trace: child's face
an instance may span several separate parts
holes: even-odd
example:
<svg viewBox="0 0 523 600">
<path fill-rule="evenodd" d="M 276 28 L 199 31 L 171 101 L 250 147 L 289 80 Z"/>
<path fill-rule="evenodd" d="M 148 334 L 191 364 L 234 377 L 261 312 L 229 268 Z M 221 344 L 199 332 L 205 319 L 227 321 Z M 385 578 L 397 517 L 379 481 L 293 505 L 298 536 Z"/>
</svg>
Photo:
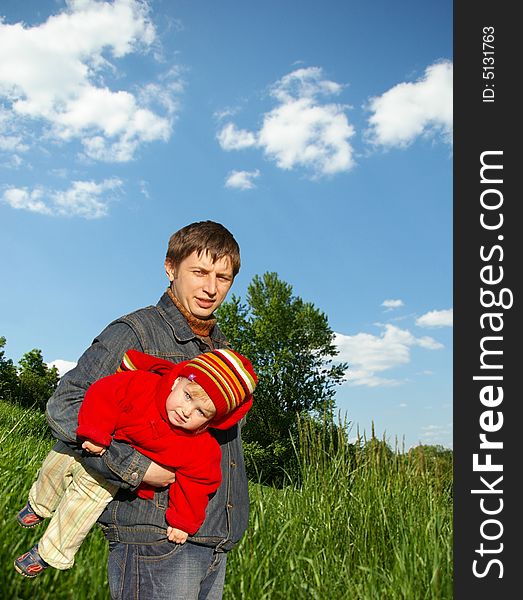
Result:
<svg viewBox="0 0 523 600">
<path fill-rule="evenodd" d="M 195 431 L 201 428 L 209 422 L 216 415 L 216 410 L 214 405 L 209 397 L 199 385 L 191 382 L 186 378 L 180 377 L 175 380 L 171 392 L 167 398 L 166 403 L 166 409 L 169 421 L 174 426 L 190 431 Z"/>
</svg>

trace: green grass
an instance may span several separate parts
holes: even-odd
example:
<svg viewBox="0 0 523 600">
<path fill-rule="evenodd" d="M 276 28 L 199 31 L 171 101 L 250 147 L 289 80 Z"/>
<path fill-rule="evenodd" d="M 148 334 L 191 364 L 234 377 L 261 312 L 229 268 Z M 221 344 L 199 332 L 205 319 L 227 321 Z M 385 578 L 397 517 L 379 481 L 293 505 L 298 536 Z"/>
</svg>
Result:
<svg viewBox="0 0 523 600">
<path fill-rule="evenodd" d="M 384 451 L 384 444 L 366 445 L 366 451 L 355 451 L 342 436 L 334 440 L 326 440 L 304 426 L 299 444 L 302 483 L 278 489 L 250 483 L 251 513 L 249 529 L 241 544 L 229 554 L 224 600 L 328 599 L 333 600 L 450 600 L 452 596 L 452 469 L 431 469 L 419 457 Z M 23 504 L 40 463 L 53 443 L 42 414 L 18 408 L 0 401 L 0 469 L 2 534 L 0 548 L 0 560 L 4 576 L 3 597 L 13 599 L 109 599 L 106 572 L 107 548 L 100 531 L 95 527 L 78 553 L 75 567 L 65 573 L 50 569 L 35 580 L 28 580 L 15 573 L 12 563 L 15 556 L 27 549 L 38 539 L 38 530 L 24 530 L 15 523 L 15 514 Z"/>
</svg>

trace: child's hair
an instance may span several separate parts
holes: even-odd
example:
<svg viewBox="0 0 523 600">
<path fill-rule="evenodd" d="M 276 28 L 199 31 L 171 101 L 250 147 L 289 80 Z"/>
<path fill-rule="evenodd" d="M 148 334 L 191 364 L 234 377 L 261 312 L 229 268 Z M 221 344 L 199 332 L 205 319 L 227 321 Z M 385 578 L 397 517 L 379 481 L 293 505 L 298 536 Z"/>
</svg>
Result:
<svg viewBox="0 0 523 600">
<path fill-rule="evenodd" d="M 199 256 L 204 252 L 210 252 L 213 262 L 227 256 L 230 258 L 234 277 L 240 270 L 240 251 L 239 246 L 230 232 L 221 224 L 208 220 L 193 223 L 182 228 L 173 234 L 170 238 L 165 259 L 175 266 L 179 265 L 181 261 L 194 252 Z"/>
</svg>

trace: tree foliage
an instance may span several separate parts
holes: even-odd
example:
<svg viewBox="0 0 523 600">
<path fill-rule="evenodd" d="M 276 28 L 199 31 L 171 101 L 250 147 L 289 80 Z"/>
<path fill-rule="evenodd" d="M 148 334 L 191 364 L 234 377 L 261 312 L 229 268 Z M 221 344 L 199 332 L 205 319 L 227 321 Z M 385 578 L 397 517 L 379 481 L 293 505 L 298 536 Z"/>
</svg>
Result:
<svg viewBox="0 0 523 600">
<path fill-rule="evenodd" d="M 38 349 L 32 349 L 21 358 L 19 363 L 20 367 L 19 373 L 20 387 L 20 403 L 24 406 L 35 406 L 43 410 L 49 398 L 55 390 L 59 380 L 59 376 L 56 367 L 49 368 L 43 360 L 42 352 Z"/>
<path fill-rule="evenodd" d="M 274 480 L 278 471 L 289 466 L 293 454 L 290 436 L 297 433 L 297 415 L 308 415 L 321 419 L 334 417 L 334 389 L 342 380 L 348 365 L 332 361 L 338 353 L 334 343 L 334 333 L 329 326 L 327 316 L 313 305 L 293 295 L 292 286 L 279 279 L 277 273 L 266 273 L 262 276 L 255 276 L 248 287 L 245 304 L 236 296 L 221 306 L 217 315 L 221 327 L 234 349 L 250 358 L 259 379 L 253 407 L 249 413 L 243 433 L 248 469 L 252 477 L 255 466 L 263 471 L 262 479 Z"/>
<path fill-rule="evenodd" d="M 420 473 L 429 473 L 433 480 L 439 482 L 452 481 L 453 471 L 453 451 L 440 445 L 423 445 L 421 444 L 409 450 L 408 455 L 416 464 Z"/>
<path fill-rule="evenodd" d="M 6 344 L 6 338 L 2 336 L 0 339 L 0 398 L 11 401 L 18 396 L 18 381 L 17 370 L 12 360 L 5 357 L 5 353 L 3 349 Z"/>
<path fill-rule="evenodd" d="M 5 337 L 0 337 L 0 397 L 6 400 L 16 402 L 26 407 L 36 407 L 43 410 L 49 398 L 56 388 L 59 380 L 59 375 L 56 367 L 49 368 L 43 359 L 41 350 L 33 349 L 23 355 L 19 362 L 18 370 L 11 359 L 6 359 L 2 349 L 6 343 Z"/>
</svg>

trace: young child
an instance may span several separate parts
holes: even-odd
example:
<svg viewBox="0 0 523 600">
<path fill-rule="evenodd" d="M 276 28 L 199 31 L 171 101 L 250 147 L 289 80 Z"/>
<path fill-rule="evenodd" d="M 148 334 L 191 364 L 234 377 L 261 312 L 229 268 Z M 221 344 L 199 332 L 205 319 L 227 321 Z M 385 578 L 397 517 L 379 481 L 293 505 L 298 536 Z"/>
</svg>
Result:
<svg viewBox="0 0 523 600">
<path fill-rule="evenodd" d="M 83 449 L 90 453 L 103 454 L 113 438 L 127 442 L 157 463 L 176 470 L 176 480 L 170 487 L 166 535 L 170 541 L 182 544 L 197 531 L 204 519 L 209 495 L 215 492 L 221 481 L 221 452 L 219 444 L 206 428 L 228 429 L 239 421 L 252 406 L 252 395 L 258 381 L 250 361 L 228 348 L 202 353 L 191 360 L 176 364 L 133 350 L 125 354 L 117 373 L 100 379 L 88 388 L 79 412 L 77 434 Z M 75 554 L 89 531 L 119 488 L 88 472 L 82 465 L 76 453 L 62 454 L 52 450 L 46 458 L 30 491 L 27 505 L 18 513 L 17 520 L 22 527 L 33 527 L 51 516 L 48 527 L 38 544 L 15 560 L 15 570 L 27 577 L 35 577 L 49 566 L 66 570 L 73 565 Z M 154 488 L 143 484 L 136 491 L 141 498 L 153 498 Z"/>
</svg>

